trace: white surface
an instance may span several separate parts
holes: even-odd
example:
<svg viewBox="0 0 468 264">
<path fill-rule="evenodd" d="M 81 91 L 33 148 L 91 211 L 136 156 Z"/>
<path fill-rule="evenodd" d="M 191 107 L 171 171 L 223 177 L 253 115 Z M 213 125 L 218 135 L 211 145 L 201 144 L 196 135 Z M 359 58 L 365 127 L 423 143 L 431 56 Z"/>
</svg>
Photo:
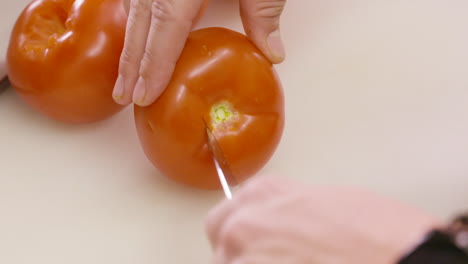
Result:
<svg viewBox="0 0 468 264">
<path fill-rule="evenodd" d="M 282 20 L 282 27 L 288 53 L 288 60 L 278 67 L 287 94 L 287 125 L 282 143 L 275 156 L 263 172 L 284 175 L 311 183 L 346 183 L 364 186 L 420 206 L 444 218 L 468 206 L 468 28 L 468 1 L 430 1 L 300 0 L 289 1 Z M 33 112 L 10 90 L 0 97 L 0 263 L 46 263 L 50 264 L 99 263 L 145 264 L 164 263 L 209 263 L 210 252 L 203 233 L 203 219 L 209 208 L 222 197 L 222 193 L 209 193 L 183 188 L 158 176 L 141 151 L 133 125 L 131 108 L 104 122 L 82 127 L 69 127 L 49 121 Z M 235 0 L 213 0 L 201 26 L 224 26 L 242 31 Z M 6 35 L 15 17 L 26 1 L 3 0 L 0 9 L 1 48 L 5 46 Z"/>
</svg>

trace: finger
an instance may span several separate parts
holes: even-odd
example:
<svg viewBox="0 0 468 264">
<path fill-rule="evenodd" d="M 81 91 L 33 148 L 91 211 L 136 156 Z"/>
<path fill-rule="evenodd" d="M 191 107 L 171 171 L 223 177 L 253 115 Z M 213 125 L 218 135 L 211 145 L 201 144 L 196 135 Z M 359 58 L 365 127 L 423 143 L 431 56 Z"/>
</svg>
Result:
<svg viewBox="0 0 468 264">
<path fill-rule="evenodd" d="M 271 264 L 274 259 L 275 263 L 292 263 L 290 262 L 281 262 L 269 255 L 269 251 L 266 255 L 263 251 L 259 253 L 249 254 L 247 253 L 248 255 L 241 256 L 231 261 L 225 263 L 234 264 Z"/>
<path fill-rule="evenodd" d="M 205 230 L 212 247 L 215 248 L 219 245 L 222 234 L 222 231 L 224 227 L 238 210 L 246 209 L 246 205 L 253 206 L 257 203 L 262 203 L 271 197 L 275 197 L 279 194 L 287 190 L 289 185 L 284 181 L 277 178 L 263 176 L 261 177 L 257 177 L 249 182 L 238 191 L 232 200 L 224 200 L 212 209 L 205 220 Z"/>
<path fill-rule="evenodd" d="M 124 105 L 131 103 L 133 91 L 139 75 L 140 62 L 144 53 L 151 21 L 151 4 L 152 0 L 131 0 L 130 8 L 126 31 L 125 41 L 119 64 L 119 75 L 116 82 L 113 93 L 114 100 L 118 103 Z"/>
<path fill-rule="evenodd" d="M 213 250 L 219 250 L 219 247 L 217 247 L 219 234 L 221 229 L 224 224 L 224 220 L 228 218 L 228 217 L 235 209 L 238 205 L 237 204 L 238 197 L 235 197 L 231 200 L 224 200 L 216 205 L 208 214 L 205 220 L 205 231 Z"/>
<path fill-rule="evenodd" d="M 125 10 L 127 14 L 129 13 L 131 0 L 123 0 L 122 3 L 123 1 L 123 5 Z"/>
<path fill-rule="evenodd" d="M 241 255 L 231 256 L 226 255 L 223 249 L 220 249 L 215 252 L 212 259 L 211 264 L 271 264 L 272 259 L 271 252 L 258 252 L 258 248 L 254 248 L 254 252 L 251 253 L 247 252 Z M 282 263 L 281 261 L 276 263 Z M 283 263 L 288 263 L 287 261 Z"/>
<path fill-rule="evenodd" d="M 224 248 L 217 248 L 213 253 L 213 255 L 212 264 L 227 264 L 229 263 L 226 258 L 224 251 Z"/>
<path fill-rule="evenodd" d="M 133 102 L 141 106 L 147 106 L 154 102 L 165 89 L 171 78 L 177 61 L 184 47 L 188 35 L 192 28 L 192 24 L 202 5 L 203 0 L 153 0 L 151 10 L 152 12 L 151 23 L 148 40 L 140 68 L 140 76 L 136 85 L 133 97 Z"/>
<path fill-rule="evenodd" d="M 3 79 L 6 75 L 7 77 L 6 63 L 4 61 L 0 60 L 0 79 Z"/>
<path fill-rule="evenodd" d="M 281 63 L 285 58 L 285 52 L 280 32 L 280 17 L 286 4 L 286 0 L 240 0 L 240 12 L 246 34 L 272 63 Z"/>
</svg>

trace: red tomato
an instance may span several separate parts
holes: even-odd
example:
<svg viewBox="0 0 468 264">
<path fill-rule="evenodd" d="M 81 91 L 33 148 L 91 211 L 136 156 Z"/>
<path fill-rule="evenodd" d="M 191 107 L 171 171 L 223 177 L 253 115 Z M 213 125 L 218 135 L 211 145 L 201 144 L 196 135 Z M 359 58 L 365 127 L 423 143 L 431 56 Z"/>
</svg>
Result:
<svg viewBox="0 0 468 264">
<path fill-rule="evenodd" d="M 42 114 L 59 121 L 74 123 L 81 123 L 98 121 L 107 118 L 124 108 L 113 101 L 112 92 L 117 77 L 119 60 L 124 41 L 127 16 L 123 7 L 121 0 L 33 0 L 23 11 L 19 17 L 12 32 L 7 57 L 8 74 L 12 85 L 27 104 Z"/>
<path fill-rule="evenodd" d="M 204 119 L 212 130 L 229 163 L 238 183 L 243 182 L 261 169 L 269 160 L 275 151 L 281 138 L 284 126 L 284 101 L 282 87 L 273 66 L 251 42 L 242 34 L 224 28 L 208 28 L 194 31 L 190 34 L 183 52 L 177 64 L 172 80 L 165 91 L 155 103 L 147 107 L 135 107 L 135 120 L 138 133 L 143 149 L 148 158 L 163 175 L 182 184 L 203 189 L 219 189 L 221 186 L 218 179 L 207 142 Z"/>
</svg>

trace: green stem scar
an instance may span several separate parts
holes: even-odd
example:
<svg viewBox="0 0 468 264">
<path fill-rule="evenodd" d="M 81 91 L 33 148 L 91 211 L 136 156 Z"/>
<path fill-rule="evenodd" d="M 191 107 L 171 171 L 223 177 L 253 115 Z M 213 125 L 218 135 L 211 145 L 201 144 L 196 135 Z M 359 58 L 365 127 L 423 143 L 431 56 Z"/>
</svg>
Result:
<svg viewBox="0 0 468 264">
<path fill-rule="evenodd" d="M 226 102 L 221 102 L 221 103 L 214 105 L 211 109 L 210 113 L 212 121 L 216 124 L 221 124 L 226 122 L 230 120 L 234 115 L 234 113 L 231 106 Z"/>
</svg>

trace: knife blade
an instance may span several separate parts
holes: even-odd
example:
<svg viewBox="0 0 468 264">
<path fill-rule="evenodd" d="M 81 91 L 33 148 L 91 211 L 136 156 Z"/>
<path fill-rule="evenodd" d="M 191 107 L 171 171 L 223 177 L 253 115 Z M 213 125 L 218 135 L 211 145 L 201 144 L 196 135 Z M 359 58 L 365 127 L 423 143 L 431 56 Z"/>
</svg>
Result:
<svg viewBox="0 0 468 264">
<path fill-rule="evenodd" d="M 10 88 L 10 82 L 8 78 L 8 76 L 4 76 L 0 81 L 0 93 L 1 93 L 7 89 L 9 86 Z"/>
<path fill-rule="evenodd" d="M 226 197 L 230 201 L 232 198 L 232 194 L 231 185 L 235 185 L 236 182 L 233 174 L 231 169 L 221 148 L 216 138 L 208 126 L 205 120 L 205 126 L 208 143 L 209 148 L 212 154 L 214 164 L 222 187 Z"/>
</svg>

